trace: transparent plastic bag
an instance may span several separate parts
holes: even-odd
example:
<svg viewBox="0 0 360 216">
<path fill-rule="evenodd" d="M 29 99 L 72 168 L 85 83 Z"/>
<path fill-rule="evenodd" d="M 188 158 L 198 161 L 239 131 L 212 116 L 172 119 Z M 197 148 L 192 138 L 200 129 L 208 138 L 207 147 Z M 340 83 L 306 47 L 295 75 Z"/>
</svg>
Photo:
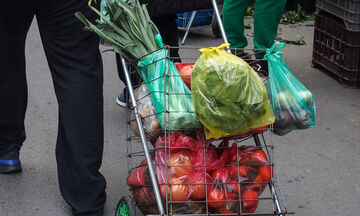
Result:
<svg viewBox="0 0 360 216">
<path fill-rule="evenodd" d="M 189 182 L 193 182 L 200 183 L 202 178 L 191 172 L 191 174 L 178 177 L 174 176 L 167 184 L 159 184 L 163 202 L 166 198 L 166 193 L 168 201 L 172 200 L 177 202 L 182 201 L 181 203 L 169 204 L 169 209 L 171 205 L 171 212 L 179 214 L 202 214 L 206 213 L 206 208 L 205 203 L 195 203 L 188 201 L 191 197 L 202 196 L 201 184 L 198 186 L 192 185 L 188 185 Z M 127 184 L 131 188 L 133 196 L 137 206 L 144 215 L 153 214 L 158 214 L 158 210 L 156 202 L 156 198 L 153 189 L 147 165 L 146 160 L 143 160 L 136 169 L 135 169 L 128 175 Z M 179 136 L 180 140 L 184 140 L 182 136 Z M 208 179 L 208 183 L 213 180 Z M 151 155 L 153 160 L 153 155 Z"/>
<path fill-rule="evenodd" d="M 260 78 L 246 62 L 222 49 L 230 44 L 224 44 L 220 46 L 206 49 L 201 49 L 202 54 L 196 62 L 192 72 L 191 85 L 194 108 L 200 122 L 205 126 L 206 138 L 221 138 L 221 137 L 245 133 L 253 129 L 273 123 L 275 119 L 267 94 L 265 86 Z"/>
<path fill-rule="evenodd" d="M 173 62 L 168 59 L 168 50 L 164 49 L 160 35 L 157 35 L 156 39 L 161 49 L 146 56 L 138 62 L 138 72 L 146 84 L 150 93 L 162 130 L 172 130 L 195 129 L 203 127 L 198 120 L 194 111 L 191 92 L 182 79 Z"/>
<path fill-rule="evenodd" d="M 101 0 L 100 7 L 100 11 L 102 15 L 103 15 L 107 18 L 109 18 L 108 14 L 107 13 L 105 8 L 106 6 L 106 1 L 108 0 Z M 113 0 L 109 0 L 111 1 Z"/>
<path fill-rule="evenodd" d="M 148 139 L 152 140 L 156 139 L 162 132 L 159 121 L 158 119 L 146 85 L 141 85 L 140 87 L 135 90 L 135 97 L 137 101 L 138 112 L 142 120 L 144 131 Z M 131 122 L 131 126 L 135 134 L 135 135 L 139 135 L 139 132 L 134 113 L 132 111 L 131 117 L 132 121 Z"/>
<path fill-rule="evenodd" d="M 269 80 L 267 85 L 273 110 L 275 114 L 276 118 L 274 125 L 274 133 L 278 135 L 284 135 L 296 129 L 305 129 L 315 127 L 315 102 L 312 93 L 293 75 L 285 62 L 282 58 L 282 52 L 277 51 L 285 47 L 285 43 L 276 42 L 271 48 L 267 50 L 265 57 L 268 61 L 269 65 Z"/>
<path fill-rule="evenodd" d="M 262 194 L 272 176 L 271 164 L 265 152 L 258 147 L 250 146 L 238 146 L 235 142 L 230 144 L 229 140 L 224 140 L 217 144 L 203 139 L 203 133 L 198 132 L 195 139 L 180 132 L 173 132 L 166 136 L 160 136 L 156 142 L 156 150 L 154 159 L 156 175 L 160 188 L 161 195 L 163 200 L 180 202 L 177 207 L 183 211 L 191 211 L 195 206 L 195 204 L 206 204 L 207 201 L 210 213 L 239 213 L 241 204 L 242 213 L 253 213 L 256 209 L 259 203 L 258 197 Z"/>
<path fill-rule="evenodd" d="M 194 139 L 180 132 L 172 132 L 168 137 L 162 136 L 158 137 L 155 145 L 156 149 L 155 158 L 156 167 L 155 168 L 157 175 L 158 183 L 163 184 L 170 183 L 170 179 L 179 178 L 186 176 L 191 172 L 193 168 L 192 163 L 194 155 L 190 148 L 195 143 Z"/>
<path fill-rule="evenodd" d="M 152 187 L 142 187 L 138 188 L 135 188 L 131 191 L 133 192 L 133 196 L 137 205 L 137 206 L 143 214 L 143 215 L 147 215 L 151 214 L 154 215 L 158 215 L 159 213 L 157 206 L 156 201 L 155 195 Z M 170 213 L 175 214 L 190 214 L 195 215 L 206 214 L 206 204 L 204 203 L 198 203 L 188 201 L 184 202 L 171 204 L 168 204 L 168 208 Z"/>
<path fill-rule="evenodd" d="M 183 64 L 185 63 L 180 63 L 176 62 L 174 64 L 178 71 L 181 77 L 188 87 L 191 88 L 191 75 L 194 65 L 193 63 L 189 63 Z"/>
<path fill-rule="evenodd" d="M 240 210 L 240 204 L 239 200 L 241 197 L 241 205 L 242 213 L 254 213 L 259 203 L 258 197 L 261 195 L 271 178 L 271 168 L 269 164 L 270 163 L 266 155 L 262 150 L 252 146 L 244 146 L 236 147 L 236 143 L 233 143 L 232 148 L 229 147 L 230 153 L 229 157 L 232 162 L 226 161 L 227 166 L 221 167 L 211 172 L 211 176 L 214 180 L 214 184 L 208 193 L 209 207 L 211 207 L 213 212 L 222 214 L 231 213 L 238 213 Z"/>
<path fill-rule="evenodd" d="M 146 159 L 144 159 L 144 160 L 140 162 L 139 166 L 130 173 L 129 174 L 127 178 L 127 182 L 126 182 L 129 187 L 138 187 L 151 185 L 151 180 L 147 165 Z M 153 162 L 155 154 L 153 154 L 151 154 L 151 159 Z"/>
</svg>

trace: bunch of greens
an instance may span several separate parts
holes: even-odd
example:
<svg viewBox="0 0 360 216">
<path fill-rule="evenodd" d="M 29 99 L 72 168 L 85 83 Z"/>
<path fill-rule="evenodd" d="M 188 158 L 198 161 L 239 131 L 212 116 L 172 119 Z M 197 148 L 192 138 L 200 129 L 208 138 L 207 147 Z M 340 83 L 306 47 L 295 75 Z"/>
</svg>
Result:
<svg viewBox="0 0 360 216">
<path fill-rule="evenodd" d="M 310 15 L 306 15 L 305 12 L 302 11 L 300 4 L 298 4 L 298 6 L 297 10 L 290 10 L 284 13 L 280 22 L 282 24 L 295 24 L 301 22 L 313 20 L 314 17 Z"/>
<path fill-rule="evenodd" d="M 138 59 L 139 59 L 148 54 L 155 51 L 159 48 L 154 38 L 159 32 L 157 28 L 150 18 L 145 5 L 140 5 L 139 0 L 107 0 L 104 9 L 108 16 L 105 16 L 96 9 L 91 4 L 93 0 L 89 0 L 88 4 L 91 9 L 101 17 L 101 21 L 96 19 L 96 24 L 93 24 L 88 20 L 79 12 L 75 13 L 75 16 L 85 25 L 85 29 L 94 32 L 104 40 L 112 44 L 113 50 L 123 56 L 126 60 L 136 66 Z"/>
<path fill-rule="evenodd" d="M 276 41 L 283 42 L 287 44 L 300 45 L 305 45 L 306 43 L 304 39 L 304 37 L 303 35 L 300 39 L 294 40 L 285 39 L 280 36 L 282 33 L 282 29 L 279 27 L 277 31 L 277 34 L 275 38 Z"/>
</svg>

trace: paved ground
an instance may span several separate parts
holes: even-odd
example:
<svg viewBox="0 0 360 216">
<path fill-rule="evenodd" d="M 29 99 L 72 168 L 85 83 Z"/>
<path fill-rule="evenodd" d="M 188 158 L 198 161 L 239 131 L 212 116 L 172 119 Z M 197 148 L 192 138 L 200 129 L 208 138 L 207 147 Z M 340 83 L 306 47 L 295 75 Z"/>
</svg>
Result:
<svg viewBox="0 0 360 216">
<path fill-rule="evenodd" d="M 294 25 L 292 26 L 282 26 L 284 38 L 295 39 L 303 36 L 308 45 L 304 46 L 289 45 L 283 50 L 285 59 L 295 75 L 313 92 L 317 105 L 317 125 L 314 129 L 294 132 L 284 137 L 273 136 L 273 142 L 276 148 L 275 152 L 276 172 L 287 202 L 288 209 L 301 216 L 315 215 L 324 216 L 330 215 L 355 216 L 360 214 L 359 206 L 360 194 L 360 134 L 360 89 L 350 89 L 340 86 L 335 78 L 325 73 L 311 67 L 313 27 Z M 27 58 L 27 75 L 29 86 L 29 101 L 26 120 L 27 139 L 22 150 L 21 158 L 23 163 L 23 173 L 11 175 L 0 175 L 0 216 L 31 216 L 35 215 L 68 216 L 72 214 L 59 193 L 54 152 L 57 129 L 57 105 L 49 71 L 40 40 L 37 27 L 35 22 L 29 31 L 26 50 Z M 104 84 L 105 110 L 105 144 L 104 161 L 101 169 L 107 180 L 107 190 L 108 200 L 105 207 L 105 216 L 113 215 L 115 206 L 119 198 L 128 192 L 125 182 L 127 171 L 125 155 L 126 121 L 126 112 L 115 105 L 115 98 L 122 87 L 115 70 L 114 53 L 103 53 L 105 79 Z M 198 29 L 189 35 L 186 46 L 204 47 L 217 45 L 221 43 L 221 39 L 215 39 L 209 29 Z M 190 56 L 194 54 L 187 52 L 183 52 L 182 56 Z"/>
</svg>

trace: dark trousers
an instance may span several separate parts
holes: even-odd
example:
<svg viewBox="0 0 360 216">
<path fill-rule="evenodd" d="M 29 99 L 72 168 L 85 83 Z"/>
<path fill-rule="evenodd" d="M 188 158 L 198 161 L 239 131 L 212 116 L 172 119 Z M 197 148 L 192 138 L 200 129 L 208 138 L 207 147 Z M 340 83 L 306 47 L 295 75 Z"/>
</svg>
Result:
<svg viewBox="0 0 360 216">
<path fill-rule="evenodd" d="M 0 12 L 0 154 L 4 154 L 14 148 L 20 148 L 25 138 L 24 120 L 27 104 L 27 85 L 25 73 L 25 41 L 27 33 L 34 16 L 36 16 L 43 45 L 50 69 L 59 106 L 59 116 L 58 133 L 56 147 L 56 154 L 59 184 L 61 193 L 66 202 L 72 207 L 74 215 L 101 215 L 106 198 L 105 193 L 106 181 L 99 171 L 102 162 L 103 144 L 103 76 L 101 55 L 98 48 L 99 40 L 95 34 L 83 30 L 83 24 L 74 17 L 75 11 L 80 11 L 91 20 L 95 20 L 95 14 L 87 7 L 87 0 L 22 0 L 10 1 L 1 1 Z"/>
<path fill-rule="evenodd" d="M 165 15 L 167 16 L 155 17 L 151 18 L 159 30 L 160 33 L 162 37 L 164 44 L 174 47 L 170 49 L 169 56 L 173 58 L 173 62 L 181 62 L 178 51 L 179 51 L 178 46 L 179 46 L 178 37 L 178 31 L 176 22 L 177 16 L 175 15 Z M 120 58 L 120 54 L 116 53 L 116 59 L 118 74 L 121 81 L 126 85 L 126 81 Z M 131 76 L 131 81 L 134 88 L 138 85 L 139 85 L 138 80 L 134 71 L 132 71 Z M 125 87 L 123 91 L 125 95 L 126 97 L 127 95 L 127 91 Z"/>
</svg>

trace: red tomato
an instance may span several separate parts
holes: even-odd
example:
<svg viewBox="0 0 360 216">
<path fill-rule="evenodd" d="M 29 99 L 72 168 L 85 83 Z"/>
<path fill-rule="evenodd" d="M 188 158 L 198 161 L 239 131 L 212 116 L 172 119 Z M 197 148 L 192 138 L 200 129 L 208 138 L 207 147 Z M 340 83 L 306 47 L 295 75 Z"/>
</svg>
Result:
<svg viewBox="0 0 360 216">
<path fill-rule="evenodd" d="M 245 201 L 242 201 L 242 207 L 243 209 L 242 213 L 251 213 L 255 212 L 256 209 L 258 204 L 258 195 L 255 191 L 248 189 L 242 192 L 241 197 L 241 199 Z"/>
<path fill-rule="evenodd" d="M 250 169 L 249 166 L 245 166 L 241 165 L 240 167 L 239 165 L 239 175 L 242 177 L 247 177 Z"/>
<path fill-rule="evenodd" d="M 181 77 L 189 88 L 191 88 L 191 76 L 194 65 L 187 65 L 183 67 L 179 72 L 181 76 Z"/>
<path fill-rule="evenodd" d="M 225 198 L 225 196 L 224 192 L 219 189 L 215 187 L 208 192 L 207 198 L 209 202 L 209 204 L 208 202 L 209 207 L 218 208 L 223 206 L 227 203 L 224 202 Z"/>
<path fill-rule="evenodd" d="M 239 190 L 240 188 L 238 182 L 234 179 L 229 179 L 227 182 L 226 184 L 225 182 L 227 194 L 228 197 L 226 198 L 229 200 L 237 199 L 239 196 Z"/>
<path fill-rule="evenodd" d="M 207 149 L 202 149 L 198 150 L 195 157 L 194 156 L 193 165 L 197 167 L 194 167 L 195 170 L 204 170 L 204 165 L 208 166 L 207 167 L 207 172 L 211 172 L 209 171 L 212 170 L 219 168 L 211 165 L 218 159 L 218 155 L 215 149 L 213 148 L 209 148 Z M 205 156 L 205 161 L 204 158 L 204 154 Z M 205 150 L 205 154 L 204 152 Z"/>
<path fill-rule="evenodd" d="M 271 167 L 268 165 L 262 165 L 259 169 L 259 176 L 260 174 L 264 182 L 265 181 L 270 181 L 271 179 Z"/>
<path fill-rule="evenodd" d="M 238 167 L 234 164 L 230 164 L 232 165 L 228 167 L 228 171 L 230 176 L 233 177 L 239 176 L 238 175 Z"/>
<path fill-rule="evenodd" d="M 187 183 L 192 184 L 191 186 L 190 184 L 190 189 L 191 193 L 190 198 L 194 200 L 198 200 L 205 199 L 206 193 L 206 189 L 204 173 L 200 171 L 200 172 L 191 173 L 187 179 Z M 207 183 L 213 182 L 213 181 L 210 176 L 206 173 L 207 177 Z"/>
<path fill-rule="evenodd" d="M 247 189 L 253 190 L 254 191 L 258 193 L 258 194 L 262 193 L 264 186 L 264 184 L 260 182 L 263 182 L 263 180 L 259 174 L 254 180 L 253 183 L 247 185 Z"/>
<path fill-rule="evenodd" d="M 223 167 L 222 167 L 218 169 L 213 171 L 211 175 L 214 180 L 219 180 L 223 183 L 226 183 L 229 177 L 229 173 L 228 169 L 227 169 Z"/>
<path fill-rule="evenodd" d="M 249 168 L 250 170 L 249 166 L 239 165 L 240 166 L 234 165 L 235 166 L 231 166 L 227 169 L 229 170 L 229 175 L 237 178 L 238 174 L 237 170 L 239 170 L 239 176 L 241 177 L 247 178 L 248 176 Z"/>
<path fill-rule="evenodd" d="M 266 154 L 260 149 L 256 149 L 258 150 L 253 151 L 251 155 L 252 160 L 254 160 L 265 164 L 270 162 L 269 161 L 267 158 Z"/>
<path fill-rule="evenodd" d="M 167 193 L 168 197 L 167 195 L 168 200 L 177 201 L 184 201 L 188 200 L 189 196 L 188 189 L 188 185 L 185 185 L 183 180 L 182 180 L 178 178 L 172 178 L 171 183 L 174 184 L 170 186 L 162 185 L 160 186 L 162 195 L 164 199 L 166 199 L 165 194 Z M 171 189 L 171 194 L 170 192 Z"/>
<path fill-rule="evenodd" d="M 171 154 L 170 159 L 170 172 L 177 177 L 182 177 L 180 176 L 188 175 L 192 170 L 191 155 L 187 153 L 185 152 L 187 151 L 182 151 L 175 153 Z"/>
</svg>

